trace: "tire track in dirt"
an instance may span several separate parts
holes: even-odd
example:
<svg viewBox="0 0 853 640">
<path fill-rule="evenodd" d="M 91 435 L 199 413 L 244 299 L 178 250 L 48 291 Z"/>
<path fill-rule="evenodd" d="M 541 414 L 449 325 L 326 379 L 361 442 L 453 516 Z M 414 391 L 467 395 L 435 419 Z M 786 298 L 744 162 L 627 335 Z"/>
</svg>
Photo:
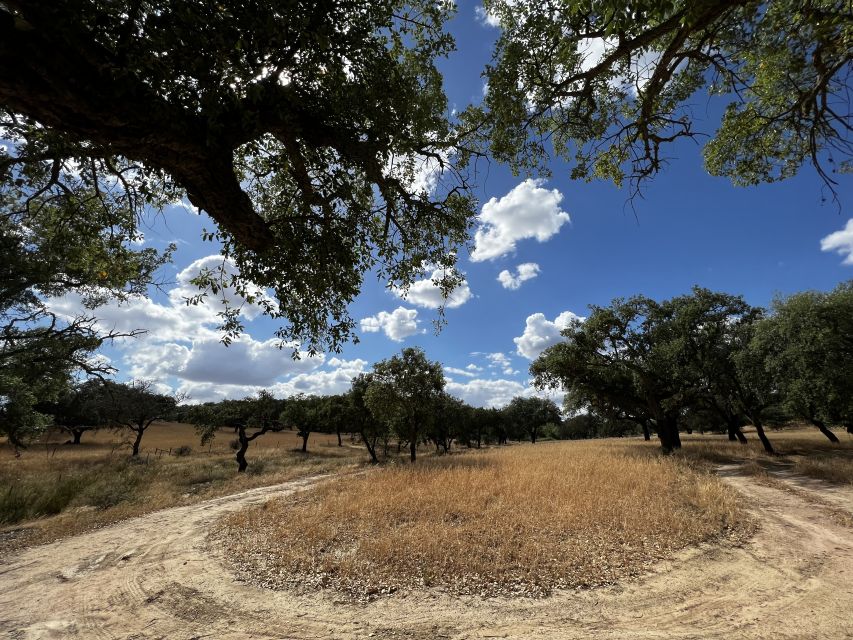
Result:
<svg viewBox="0 0 853 640">
<path fill-rule="evenodd" d="M 182 639 L 219 638 L 231 640 L 333 638 L 338 639 L 381 638 L 414 640 L 496 638 L 520 639 L 583 638 L 611 639 L 636 638 L 853 638 L 849 612 L 853 597 L 853 530 L 830 518 L 807 494 L 820 498 L 829 490 L 833 507 L 853 514 L 853 491 L 800 482 L 788 476 L 778 481 L 792 487 L 762 485 L 741 474 L 737 467 L 723 467 L 719 475 L 745 496 L 761 528 L 743 547 L 733 548 L 708 544 L 678 554 L 642 578 L 605 589 L 560 592 L 541 600 L 463 597 L 437 592 L 398 594 L 366 604 L 342 603 L 334 593 L 295 594 L 262 590 L 238 583 L 206 544 L 206 531 L 224 513 L 305 489 L 323 478 L 309 478 L 149 514 L 89 533 L 22 551 L 0 562 L 0 635 L 17 640 L 64 638 Z"/>
</svg>

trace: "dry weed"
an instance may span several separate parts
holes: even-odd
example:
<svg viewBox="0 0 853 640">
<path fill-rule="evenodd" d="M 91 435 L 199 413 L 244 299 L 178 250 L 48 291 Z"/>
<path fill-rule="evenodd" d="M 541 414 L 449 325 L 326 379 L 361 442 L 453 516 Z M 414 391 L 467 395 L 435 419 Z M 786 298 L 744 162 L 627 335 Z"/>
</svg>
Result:
<svg viewBox="0 0 853 640">
<path fill-rule="evenodd" d="M 275 484 L 360 463 L 367 458 L 362 448 L 354 445 L 338 447 L 336 435 L 312 434 L 307 456 L 293 449 L 301 442 L 293 432 L 268 434 L 256 441 L 249 452 L 250 466 L 247 473 L 239 474 L 229 445 L 230 433 L 224 430 L 210 447 L 198 447 L 198 438 L 189 425 L 165 423 L 153 425 L 145 435 L 142 454 L 133 461 L 123 443 L 123 434 L 107 431 L 85 434 L 82 445 L 63 445 L 63 435 L 53 434 L 15 458 L 10 450 L 0 450 L 0 552 L 53 540 L 159 509 L 191 503 L 260 486 Z M 169 455 L 168 451 L 183 446 L 194 447 L 189 455 Z"/>
<path fill-rule="evenodd" d="M 528 445 L 389 467 L 357 477 L 334 480 L 306 493 L 227 517 L 218 535 L 243 579 L 268 587 L 333 586 L 361 599 L 399 589 L 438 586 L 460 593 L 545 595 L 553 588 L 599 586 L 645 571 L 650 564 L 678 549 L 737 529 L 746 522 L 735 495 L 710 474 L 658 455 L 654 448 L 616 440 Z"/>
</svg>

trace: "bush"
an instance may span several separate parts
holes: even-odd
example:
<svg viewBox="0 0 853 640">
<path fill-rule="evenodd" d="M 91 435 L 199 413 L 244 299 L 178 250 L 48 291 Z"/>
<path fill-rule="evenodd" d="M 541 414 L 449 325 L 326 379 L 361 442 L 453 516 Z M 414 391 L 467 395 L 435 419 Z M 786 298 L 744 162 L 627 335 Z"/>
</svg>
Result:
<svg viewBox="0 0 853 640">
<path fill-rule="evenodd" d="M 173 454 L 176 456 L 181 457 L 189 456 L 192 452 L 192 448 L 188 445 L 184 445 L 178 447 L 173 450 Z"/>
</svg>

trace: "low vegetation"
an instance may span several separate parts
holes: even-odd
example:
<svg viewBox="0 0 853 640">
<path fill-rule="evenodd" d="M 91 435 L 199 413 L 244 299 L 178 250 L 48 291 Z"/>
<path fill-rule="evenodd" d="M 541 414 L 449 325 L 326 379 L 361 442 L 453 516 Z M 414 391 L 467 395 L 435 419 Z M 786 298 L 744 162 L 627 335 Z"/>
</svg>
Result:
<svg viewBox="0 0 853 640">
<path fill-rule="evenodd" d="M 151 426 L 138 456 L 128 457 L 127 433 L 103 430 L 93 434 L 80 446 L 64 446 L 60 434 L 53 434 L 18 458 L 3 449 L 0 462 L 0 550 L 48 541 L 147 512 L 323 472 L 342 469 L 363 460 L 362 448 L 352 445 L 338 447 L 336 438 L 320 434 L 312 453 L 304 454 L 297 450 L 299 440 L 293 432 L 274 433 L 258 447 L 256 458 L 247 474 L 234 474 L 233 453 L 226 435 L 207 447 L 198 447 L 198 438 L 190 425 L 157 422 Z"/>
<path fill-rule="evenodd" d="M 710 473 L 675 458 L 661 458 L 653 447 L 635 440 L 537 444 L 431 458 L 412 464 L 393 465 L 360 476 L 333 480 L 303 494 L 229 516 L 218 533 L 230 561 L 246 581 L 269 587 L 333 587 L 359 599 L 409 588 L 436 586 L 460 593 L 542 595 L 557 587 L 588 587 L 608 584 L 644 571 L 650 564 L 684 546 L 717 537 L 744 533 L 748 523 L 735 495 Z"/>
<path fill-rule="evenodd" d="M 840 443 L 831 443 L 819 432 L 804 427 L 777 431 L 772 434 L 778 452 L 773 456 L 767 456 L 758 440 L 753 438 L 750 431 L 746 430 L 748 441 L 745 446 L 735 442 L 721 442 L 719 436 L 687 436 L 679 457 L 713 468 L 727 464 L 738 464 L 740 471 L 759 476 L 767 476 L 769 472 L 803 477 L 840 485 L 853 485 L 853 437 L 842 433 Z"/>
</svg>

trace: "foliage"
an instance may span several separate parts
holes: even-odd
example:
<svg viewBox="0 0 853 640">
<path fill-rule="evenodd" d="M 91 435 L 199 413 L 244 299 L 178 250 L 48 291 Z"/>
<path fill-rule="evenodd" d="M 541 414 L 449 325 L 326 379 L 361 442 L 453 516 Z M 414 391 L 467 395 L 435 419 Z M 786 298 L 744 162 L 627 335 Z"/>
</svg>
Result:
<svg viewBox="0 0 853 640">
<path fill-rule="evenodd" d="M 108 425 L 108 391 L 102 380 L 95 378 L 78 383 L 67 389 L 59 396 L 55 402 L 38 405 L 37 409 L 51 416 L 54 425 L 70 434 L 73 438 L 72 444 L 79 444 L 82 434 Z"/>
<path fill-rule="evenodd" d="M 103 411 L 112 426 L 129 429 L 134 435 L 134 440 L 131 446 L 131 456 L 138 456 L 143 435 L 153 422 L 164 419 L 174 412 L 177 405 L 183 398 L 157 393 L 153 382 L 145 380 L 135 380 L 127 383 L 106 382 L 103 401 L 106 405 Z"/>
<path fill-rule="evenodd" d="M 419 0 L 338 0 L 309 4 L 281 0 L 246 4 L 213 4 L 196 0 L 142 2 L 83 0 L 73 3 L 1 3 L 0 8 L 0 136 L 13 141 L 16 148 L 0 157 L 3 180 L 23 181 L 13 198 L 24 203 L 55 197 L 79 180 L 98 197 L 75 203 L 71 210 L 82 229 L 74 235 L 92 239 L 114 230 L 120 237 L 135 234 L 133 214 L 146 204 L 158 208 L 185 197 L 217 222 L 204 238 L 220 240 L 223 254 L 236 264 L 236 272 L 205 271 L 195 280 L 202 290 L 194 303 L 229 286 L 285 323 L 278 333 L 284 346 L 307 340 L 309 350 L 338 349 L 354 329 L 346 307 L 359 291 L 366 271 L 404 289 L 430 265 L 453 266 L 456 247 L 464 242 L 474 210 L 465 172 L 469 156 L 453 127 L 436 62 L 455 47 L 442 26 L 454 10 L 453 4 Z M 221 316 L 226 343 L 242 330 L 237 308 L 228 307 Z M 450 269 L 441 284 L 447 293 L 460 278 Z M 257 287 L 274 291 L 274 302 L 253 294 Z M 104 199 L 110 216 L 101 217 Z"/>
<path fill-rule="evenodd" d="M 238 466 L 238 472 L 246 472 L 248 465 L 246 454 L 251 442 L 268 432 L 280 431 L 285 427 L 279 419 L 284 402 L 277 399 L 268 391 L 262 390 L 255 397 L 251 396 L 238 400 L 224 400 L 219 403 L 210 403 L 188 410 L 186 414 L 200 436 L 202 445 L 208 444 L 215 438 L 218 428 L 223 426 L 231 428 L 238 435 L 232 444 Z"/>
<path fill-rule="evenodd" d="M 759 349 L 766 354 L 766 365 L 781 393 L 787 409 L 798 418 L 811 422 L 832 440 L 834 436 L 826 428 L 827 422 L 853 426 L 853 281 L 847 281 L 828 293 L 807 291 L 774 300 L 773 315 L 761 324 L 754 340 L 754 349 Z"/>
<path fill-rule="evenodd" d="M 411 461 L 415 461 L 418 439 L 432 422 L 437 404 L 442 397 L 445 381 L 441 364 L 428 360 L 420 348 L 404 348 L 400 354 L 374 364 L 370 382 L 364 395 L 364 403 L 376 419 L 381 421 L 409 441 Z"/>
<path fill-rule="evenodd" d="M 740 323 L 753 321 L 749 307 L 740 298 L 696 287 L 691 294 L 660 302 L 642 296 L 614 300 L 609 307 L 591 307 L 592 313 L 585 322 L 576 321 L 562 332 L 566 340 L 548 349 L 530 366 L 539 386 L 562 386 L 567 393 L 566 400 L 569 409 L 578 410 L 590 409 L 611 419 L 630 420 L 642 425 L 652 425 L 657 432 L 664 452 L 680 447 L 678 424 L 686 408 L 715 393 L 727 367 L 733 367 L 728 349 L 729 331 Z"/>
<path fill-rule="evenodd" d="M 535 397 L 515 397 L 503 410 L 504 415 L 513 432 L 520 438 L 527 437 L 531 442 L 535 443 L 543 426 L 547 424 L 561 424 L 562 418 L 559 409 L 552 400 Z"/>
<path fill-rule="evenodd" d="M 705 147 L 705 165 L 712 174 L 729 176 L 736 185 L 748 185 L 792 177 L 806 161 L 814 165 L 827 185 L 833 186 L 833 154 L 838 154 L 842 171 L 850 169 L 850 103 L 848 87 L 853 47 L 853 27 L 847 2 L 837 0 L 760 2 L 756 0 L 693 2 L 682 0 L 606 1 L 593 3 L 570 0 L 485 0 L 486 10 L 500 22 L 501 32 L 495 47 L 494 62 L 486 69 L 487 89 L 484 109 L 470 111 L 466 117 L 483 124 L 494 156 L 521 171 L 543 166 L 549 154 L 545 142 L 550 142 L 556 155 L 573 163 L 572 178 L 608 178 L 619 184 L 627 178 L 638 191 L 642 181 L 656 174 L 666 162 L 666 146 L 678 140 L 700 138 L 690 101 L 700 89 L 719 96 L 727 105 L 718 130 Z"/>
</svg>

